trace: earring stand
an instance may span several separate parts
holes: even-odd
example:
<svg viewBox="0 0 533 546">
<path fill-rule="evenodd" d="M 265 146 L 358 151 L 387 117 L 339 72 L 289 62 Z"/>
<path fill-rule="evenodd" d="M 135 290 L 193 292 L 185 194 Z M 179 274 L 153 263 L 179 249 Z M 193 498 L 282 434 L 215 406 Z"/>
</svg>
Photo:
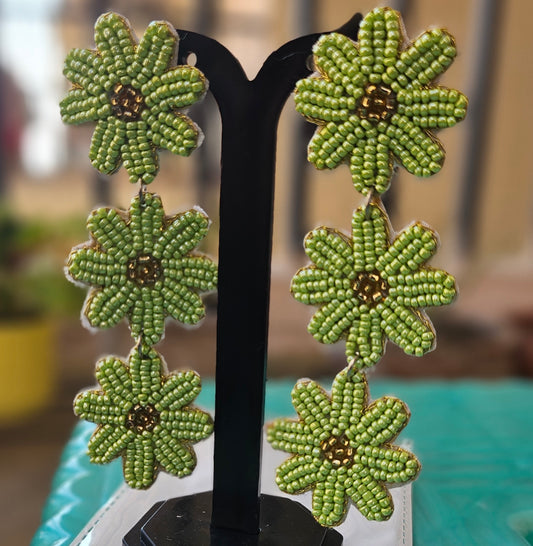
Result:
<svg viewBox="0 0 533 546">
<path fill-rule="evenodd" d="M 260 478 L 266 372 L 276 144 L 277 125 L 282 108 L 298 80 L 309 75 L 308 59 L 321 33 L 304 36 L 285 44 L 269 56 L 254 80 L 249 80 L 237 59 L 217 41 L 196 33 L 179 30 L 181 53 L 177 62 L 184 65 L 191 52 L 197 56 L 196 66 L 205 74 L 219 109 L 222 123 L 218 305 L 214 459 L 213 491 L 169 500 L 154 506 L 123 539 L 124 546 L 172 544 L 203 546 L 278 546 L 282 544 L 337 546 L 342 544 L 342 535 L 334 530 L 321 527 L 300 503 L 280 497 L 260 494 Z M 357 14 L 336 31 L 356 40 L 361 16 Z"/>
</svg>

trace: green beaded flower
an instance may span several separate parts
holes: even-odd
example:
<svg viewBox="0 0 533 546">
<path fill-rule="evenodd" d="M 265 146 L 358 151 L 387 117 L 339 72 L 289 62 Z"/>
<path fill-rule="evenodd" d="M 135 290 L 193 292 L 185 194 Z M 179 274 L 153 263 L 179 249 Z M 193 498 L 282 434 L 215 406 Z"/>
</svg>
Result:
<svg viewBox="0 0 533 546">
<path fill-rule="evenodd" d="M 62 120 L 69 124 L 79 124 L 91 121 L 97 121 L 90 148 L 89 157 L 94 167 L 103 173 L 110 174 L 116 171 L 122 161 L 132 183 L 141 181 L 146 185 L 153 180 L 159 168 L 156 148 L 165 148 L 176 154 L 188 156 L 199 143 L 201 136 L 199 128 L 185 115 L 183 110 L 201 99 L 207 91 L 207 81 L 199 70 L 191 66 L 174 66 L 179 38 L 175 30 L 167 21 L 151 22 L 139 44 L 135 39 L 128 21 L 116 13 L 103 14 L 97 21 L 95 27 L 96 50 L 72 49 L 66 57 L 64 74 L 74 86 L 60 104 Z"/>
<path fill-rule="evenodd" d="M 353 215 L 351 240 L 335 230 L 323 227 L 310 232 L 305 240 L 305 251 L 314 264 L 299 270 L 292 280 L 291 291 L 295 299 L 303 303 L 320 306 L 308 325 L 308 330 L 320 343 L 333 343 L 346 336 L 346 356 L 358 369 L 375 364 L 382 357 L 386 338 L 397 344 L 408 354 L 420 356 L 434 348 L 435 336 L 431 323 L 420 308 L 452 303 L 456 293 L 454 278 L 445 271 L 423 266 L 437 250 L 438 242 L 436 234 L 429 228 L 417 222 L 403 230 L 391 243 L 389 221 L 384 211 L 376 203 L 369 203 L 366 207 L 358 208 Z"/>
<path fill-rule="evenodd" d="M 292 494 L 313 489 L 312 514 L 322 526 L 334 526 L 340 524 L 346 516 L 349 498 L 367 519 L 380 521 L 389 519 L 393 512 L 393 502 L 385 484 L 394 485 L 409 482 L 417 477 L 421 465 L 412 453 L 390 444 L 409 421 L 410 413 L 404 402 L 392 397 L 382 397 L 367 406 L 368 390 L 364 374 L 355 372 L 354 368 L 345 368 L 334 378 L 331 399 L 322 388 L 313 381 L 298 381 L 292 392 L 292 401 L 300 420 L 277 419 L 267 428 L 267 438 L 274 448 L 294 455 L 277 468 L 276 482 L 282 491 Z"/>
<path fill-rule="evenodd" d="M 139 489 L 149 488 L 154 481 L 161 466 L 168 473 L 181 477 L 189 475 L 196 467 L 196 459 L 192 444 L 206 438 L 212 433 L 213 423 L 209 414 L 190 405 L 201 391 L 201 378 L 192 370 L 167 375 L 166 366 L 161 356 L 150 347 L 139 345 L 132 350 L 127 365 L 116 357 L 108 356 L 99 362 L 95 373 L 102 390 L 91 390 L 80 393 L 73 402 L 76 416 L 99 425 L 88 443 L 88 452 L 92 463 L 105 464 L 120 456 L 123 456 L 123 469 L 125 480 L 129 486 Z"/>
<path fill-rule="evenodd" d="M 399 13 L 389 8 L 376 8 L 361 21 L 357 45 L 344 35 L 333 33 L 321 37 L 314 47 L 314 62 L 319 74 L 299 81 L 295 93 L 296 109 L 310 121 L 320 125 L 310 143 L 308 159 L 319 169 L 332 169 L 345 162 L 349 164 L 355 189 L 366 194 L 372 187 L 380 194 L 387 190 L 392 175 L 393 157 L 414 175 L 427 177 L 439 171 L 444 161 L 444 150 L 430 130 L 453 126 L 466 116 L 467 98 L 458 91 L 430 84 L 452 63 L 456 53 L 453 38 L 444 30 L 437 29 L 427 31 L 411 44 L 406 46 Z"/>
<path fill-rule="evenodd" d="M 141 193 L 134 198 L 127 214 L 111 208 L 99 208 L 90 215 L 87 224 L 92 238 L 89 243 L 73 249 L 67 262 L 67 274 L 70 279 L 93 287 L 89 292 L 84 308 L 84 315 L 92 327 L 107 328 L 115 326 L 123 317 L 127 316 L 133 336 L 138 339 L 140 335 L 150 345 L 157 343 L 163 337 L 165 316 L 169 316 L 184 324 L 196 324 L 205 316 L 205 307 L 198 293 L 216 289 L 217 277 L 217 265 L 206 257 L 192 252 L 206 235 L 210 222 L 203 212 L 193 209 L 172 217 L 165 217 L 160 197 L 151 193 Z"/>
</svg>

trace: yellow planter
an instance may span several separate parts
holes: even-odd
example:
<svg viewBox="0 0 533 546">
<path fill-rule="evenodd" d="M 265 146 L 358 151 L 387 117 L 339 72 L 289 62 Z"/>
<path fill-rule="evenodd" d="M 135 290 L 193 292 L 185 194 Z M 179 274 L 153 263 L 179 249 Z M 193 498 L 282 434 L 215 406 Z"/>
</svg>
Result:
<svg viewBox="0 0 533 546">
<path fill-rule="evenodd" d="M 52 396 L 54 383 L 53 348 L 52 326 L 49 321 L 36 321 L 0 323 L 0 425 L 10 424 L 26 417 L 47 405 Z"/>
</svg>

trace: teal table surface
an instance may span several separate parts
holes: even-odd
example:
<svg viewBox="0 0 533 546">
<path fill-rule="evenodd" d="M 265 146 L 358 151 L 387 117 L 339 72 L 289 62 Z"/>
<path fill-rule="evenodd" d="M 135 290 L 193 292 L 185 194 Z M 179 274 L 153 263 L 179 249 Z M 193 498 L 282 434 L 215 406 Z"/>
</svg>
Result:
<svg viewBox="0 0 533 546">
<path fill-rule="evenodd" d="M 411 421 L 396 442 L 409 441 L 423 466 L 420 476 L 413 486 L 413 525 L 415 545 L 507 545 L 533 544 L 533 382 L 518 381 L 490 382 L 407 382 L 370 379 L 370 392 L 373 399 L 386 394 L 396 395 L 407 403 L 412 413 Z M 32 542 L 32 546 L 68 545 L 92 516 L 113 494 L 122 481 L 120 459 L 107 466 L 91 465 L 86 454 L 87 441 L 95 428 L 92 424 L 80 423 L 75 429 L 63 453 L 42 518 L 42 523 Z M 290 394 L 294 381 L 268 381 L 265 416 L 267 420 L 279 416 L 295 416 L 290 399 Z M 207 381 L 196 403 L 211 410 L 214 406 L 214 383 Z M 320 381 L 328 389 L 331 381 Z"/>
</svg>

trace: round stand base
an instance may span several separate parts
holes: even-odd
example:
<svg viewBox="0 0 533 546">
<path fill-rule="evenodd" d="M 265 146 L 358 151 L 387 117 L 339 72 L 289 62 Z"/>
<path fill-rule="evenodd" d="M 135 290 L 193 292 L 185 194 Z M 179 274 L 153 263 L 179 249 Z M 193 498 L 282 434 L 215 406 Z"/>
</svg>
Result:
<svg viewBox="0 0 533 546">
<path fill-rule="evenodd" d="M 343 541 L 342 535 L 336 531 L 319 525 L 308 510 L 299 503 L 285 498 L 261 494 L 260 524 L 261 530 L 257 536 L 223 529 L 211 529 L 211 514 L 212 492 L 206 492 L 179 498 L 172 499 L 155 504 L 128 533 L 123 539 L 123 546 L 157 546 L 170 544 L 184 546 L 281 546 L 285 545 L 298 546 L 340 546 Z"/>
</svg>

